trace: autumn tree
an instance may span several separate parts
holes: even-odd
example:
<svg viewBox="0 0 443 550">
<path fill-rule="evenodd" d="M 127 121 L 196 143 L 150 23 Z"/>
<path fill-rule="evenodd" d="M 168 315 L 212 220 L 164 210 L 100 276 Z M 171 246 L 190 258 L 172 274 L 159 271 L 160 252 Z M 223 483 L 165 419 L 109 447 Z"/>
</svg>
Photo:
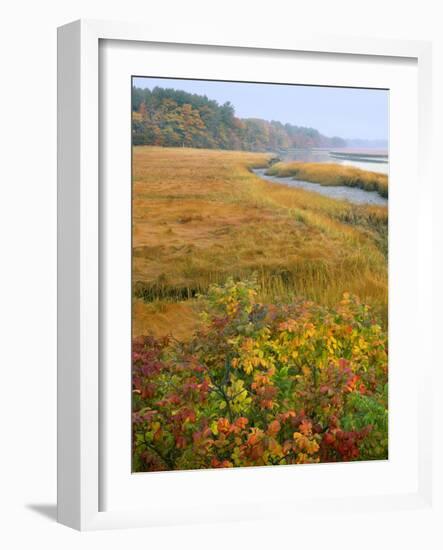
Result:
<svg viewBox="0 0 443 550">
<path fill-rule="evenodd" d="M 152 90 L 133 87 L 132 99 L 133 117 L 133 142 L 136 146 L 140 144 L 261 151 L 274 151 L 295 147 L 332 146 L 337 147 L 346 143 L 340 138 L 327 138 L 314 129 L 296 126 L 275 121 L 270 122 L 260 119 L 240 119 L 235 116 L 234 106 L 228 101 L 221 105 L 207 97 L 178 90 L 157 87 Z"/>
</svg>

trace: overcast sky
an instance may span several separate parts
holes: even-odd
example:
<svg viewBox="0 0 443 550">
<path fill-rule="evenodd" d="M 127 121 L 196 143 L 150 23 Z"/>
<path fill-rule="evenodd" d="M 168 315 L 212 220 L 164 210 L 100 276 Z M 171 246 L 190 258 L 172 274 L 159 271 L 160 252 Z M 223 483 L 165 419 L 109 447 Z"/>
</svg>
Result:
<svg viewBox="0 0 443 550">
<path fill-rule="evenodd" d="M 326 136 L 338 136 L 348 139 L 356 138 L 365 139 L 388 139 L 388 114 L 389 92 L 385 90 L 343 88 L 296 85 L 241 83 L 235 82 L 148 78 L 137 77 L 132 80 L 135 86 L 152 89 L 156 86 L 177 89 L 206 96 L 220 103 L 229 101 L 234 105 L 237 116 L 243 118 L 253 117 L 290 123 L 301 126 L 314 127 Z"/>
</svg>

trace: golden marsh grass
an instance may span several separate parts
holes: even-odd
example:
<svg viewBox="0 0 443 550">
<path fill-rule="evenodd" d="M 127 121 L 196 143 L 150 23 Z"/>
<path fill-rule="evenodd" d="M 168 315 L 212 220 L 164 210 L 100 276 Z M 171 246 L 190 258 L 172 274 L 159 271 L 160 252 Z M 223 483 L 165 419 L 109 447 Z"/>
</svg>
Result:
<svg viewBox="0 0 443 550">
<path fill-rule="evenodd" d="M 223 282 L 230 276 L 241 279 L 256 272 L 260 286 L 260 299 L 264 301 L 290 301 L 295 295 L 329 305 L 336 303 L 344 292 L 351 292 L 381 311 L 386 319 L 387 303 L 387 207 L 355 205 L 310 192 L 264 181 L 251 172 L 251 168 L 265 167 L 271 156 L 260 153 L 140 146 L 133 149 L 133 336 L 150 333 L 158 336 L 171 332 L 179 339 L 187 338 L 198 322 L 198 314 L 194 307 L 196 294 L 206 291 L 210 284 Z"/>
<path fill-rule="evenodd" d="M 359 169 L 354 167 L 335 164 L 292 162 L 286 163 L 280 162 L 275 164 L 268 170 L 268 174 L 283 177 L 293 177 L 296 179 L 317 183 L 326 186 L 342 186 L 358 187 L 368 191 L 376 191 L 383 197 L 388 197 L 388 176 Z"/>
</svg>

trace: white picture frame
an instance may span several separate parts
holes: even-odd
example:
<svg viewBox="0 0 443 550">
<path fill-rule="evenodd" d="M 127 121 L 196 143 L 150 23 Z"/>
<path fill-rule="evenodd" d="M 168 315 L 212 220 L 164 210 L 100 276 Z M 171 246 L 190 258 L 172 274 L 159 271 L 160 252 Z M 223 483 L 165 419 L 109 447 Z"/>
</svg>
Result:
<svg viewBox="0 0 443 550">
<path fill-rule="evenodd" d="M 199 509 L 176 506 L 169 514 L 165 507 L 154 513 L 152 509 L 121 506 L 111 510 L 102 511 L 100 484 L 103 480 L 101 432 L 104 408 L 100 404 L 101 389 L 100 334 L 100 271 L 101 261 L 99 213 L 101 209 L 99 178 L 100 133 L 99 112 L 100 41 L 125 41 L 129 47 L 139 42 L 181 45 L 195 45 L 204 50 L 214 46 L 228 48 L 233 52 L 247 49 L 278 52 L 305 52 L 353 56 L 390 57 L 394 61 L 409 58 L 416 61 L 418 73 L 418 181 L 422 200 L 419 214 L 417 243 L 430 242 L 431 187 L 429 154 L 431 135 L 431 47 L 429 43 L 304 35 L 276 40 L 259 39 L 255 41 L 235 36 L 213 35 L 187 36 L 186 29 L 165 34 L 143 25 L 95 21 L 78 21 L 60 28 L 58 35 L 58 187 L 58 296 L 58 522 L 80 530 L 146 526 L 204 521 L 259 518 L 265 511 L 266 494 L 261 501 L 253 499 L 246 511 L 236 507 L 224 515 L 206 503 Z M 315 497 L 302 500 L 304 512 L 332 505 L 345 512 L 356 507 L 365 511 L 387 509 L 431 507 L 432 497 L 431 404 L 430 400 L 432 352 L 429 346 L 424 352 L 423 369 L 416 375 L 418 471 L 416 488 L 406 493 L 401 491 L 377 495 Z M 414 257 L 422 282 L 429 280 L 432 249 L 420 247 L 420 256 Z M 430 287 L 423 283 L 417 301 L 421 313 L 427 311 L 432 300 Z M 300 502 L 282 495 L 288 509 L 299 506 Z M 202 472 L 206 481 L 218 472 Z M 281 468 L 279 476 L 284 479 L 289 470 Z M 243 473 L 237 469 L 237 477 Z"/>
</svg>

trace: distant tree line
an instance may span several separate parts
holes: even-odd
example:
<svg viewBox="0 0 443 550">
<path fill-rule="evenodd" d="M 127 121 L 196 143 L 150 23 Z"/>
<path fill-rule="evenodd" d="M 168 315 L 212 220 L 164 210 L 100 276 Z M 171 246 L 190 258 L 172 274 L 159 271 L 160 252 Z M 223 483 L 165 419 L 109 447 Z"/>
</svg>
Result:
<svg viewBox="0 0 443 550">
<path fill-rule="evenodd" d="M 343 147 L 347 143 L 340 137 L 325 137 L 316 129 L 254 118 L 241 119 L 235 116 L 234 107 L 229 101 L 221 105 L 216 101 L 201 95 L 193 94 L 178 90 L 156 87 L 152 90 L 132 87 L 132 110 L 133 114 L 132 131 L 134 145 L 154 145 L 176 147 L 183 146 L 187 147 L 258 151 L 276 151 L 293 148 L 326 147 Z"/>
</svg>

